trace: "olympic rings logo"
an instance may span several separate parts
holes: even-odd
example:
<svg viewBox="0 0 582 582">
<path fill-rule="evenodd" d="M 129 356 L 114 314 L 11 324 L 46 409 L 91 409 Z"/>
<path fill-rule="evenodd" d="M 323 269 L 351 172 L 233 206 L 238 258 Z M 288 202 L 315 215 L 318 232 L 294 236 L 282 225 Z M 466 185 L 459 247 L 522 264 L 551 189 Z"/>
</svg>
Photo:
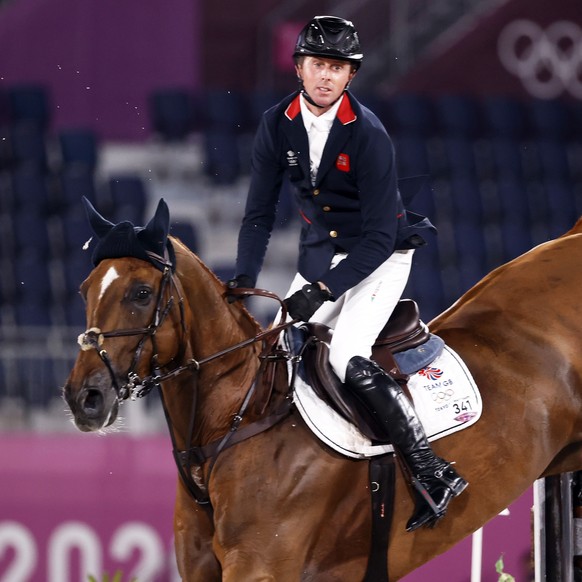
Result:
<svg viewBox="0 0 582 582">
<path fill-rule="evenodd" d="M 444 402 L 450 400 L 450 399 L 454 394 L 454 390 L 450 388 L 449 389 L 442 391 L 437 392 L 432 394 L 433 401 L 436 402 Z"/>
<path fill-rule="evenodd" d="M 515 20 L 507 25 L 501 32 L 498 39 L 498 55 L 502 64 L 509 72 L 518 76 L 525 88 L 532 96 L 543 99 L 555 98 L 567 91 L 576 98 L 582 98 L 582 29 L 575 22 L 563 20 L 555 22 L 543 29 L 531 20 Z"/>
</svg>

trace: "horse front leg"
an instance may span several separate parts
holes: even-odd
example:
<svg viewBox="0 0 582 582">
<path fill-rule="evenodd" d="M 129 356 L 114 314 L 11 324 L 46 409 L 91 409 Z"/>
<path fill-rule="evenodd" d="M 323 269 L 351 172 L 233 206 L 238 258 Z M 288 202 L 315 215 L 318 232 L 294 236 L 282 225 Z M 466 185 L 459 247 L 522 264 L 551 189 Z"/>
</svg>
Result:
<svg viewBox="0 0 582 582">
<path fill-rule="evenodd" d="M 177 566 L 183 582 L 222 582 L 221 568 L 212 548 L 212 541 L 214 533 L 214 526 L 209 513 L 206 509 L 195 502 L 179 480 L 174 512 L 174 537 Z"/>
</svg>

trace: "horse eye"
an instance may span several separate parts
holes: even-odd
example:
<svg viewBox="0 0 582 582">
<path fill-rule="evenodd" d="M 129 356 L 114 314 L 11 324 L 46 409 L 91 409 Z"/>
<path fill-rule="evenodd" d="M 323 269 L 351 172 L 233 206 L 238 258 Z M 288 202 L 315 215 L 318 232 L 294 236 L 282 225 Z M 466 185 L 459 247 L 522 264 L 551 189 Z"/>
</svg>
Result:
<svg viewBox="0 0 582 582">
<path fill-rule="evenodd" d="M 152 290 L 148 287 L 139 287 L 134 293 L 132 300 L 141 304 L 146 304 L 152 296 Z"/>
</svg>

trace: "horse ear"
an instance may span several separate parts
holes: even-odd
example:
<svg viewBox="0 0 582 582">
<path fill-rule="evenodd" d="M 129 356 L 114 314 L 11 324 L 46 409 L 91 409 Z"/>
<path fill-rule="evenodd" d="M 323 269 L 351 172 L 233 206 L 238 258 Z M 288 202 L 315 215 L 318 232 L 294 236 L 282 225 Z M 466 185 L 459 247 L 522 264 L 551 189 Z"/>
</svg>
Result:
<svg viewBox="0 0 582 582">
<path fill-rule="evenodd" d="M 115 225 L 100 215 L 88 199 L 83 196 L 83 202 L 91 227 L 99 239 L 103 238 Z"/>
<path fill-rule="evenodd" d="M 145 231 L 152 236 L 152 239 L 161 242 L 165 243 L 166 240 L 169 233 L 170 220 L 169 209 L 163 197 L 159 202 L 154 216 L 145 227 Z"/>
</svg>

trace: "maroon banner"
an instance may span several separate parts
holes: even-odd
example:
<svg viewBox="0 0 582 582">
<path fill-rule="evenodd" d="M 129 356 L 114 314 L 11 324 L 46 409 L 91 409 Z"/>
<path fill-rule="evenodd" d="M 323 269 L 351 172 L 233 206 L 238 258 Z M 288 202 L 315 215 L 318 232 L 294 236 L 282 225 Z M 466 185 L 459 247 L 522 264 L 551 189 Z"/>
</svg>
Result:
<svg viewBox="0 0 582 582">
<path fill-rule="evenodd" d="M 0 581 L 5 582 L 87 582 L 89 573 L 101 581 L 105 572 L 111 576 L 121 569 L 124 582 L 134 576 L 141 582 L 178 582 L 172 542 L 172 517 L 176 480 L 169 438 L 83 435 L 77 437 L 63 436 L 2 436 L 0 455 Z"/>
<path fill-rule="evenodd" d="M 53 0 L 46 2 L 35 0 L 20 0 L 2 6 L 0 13 L 0 90 L 21 83 L 41 84 L 47 87 L 50 95 L 52 129 L 57 130 L 73 127 L 88 127 L 96 131 L 102 139 L 125 140 L 145 140 L 151 136 L 148 97 L 157 89 L 176 86 L 196 89 L 200 82 L 200 8 L 197 0 L 148 0 L 147 10 L 139 0 Z"/>
<path fill-rule="evenodd" d="M 0 582 L 87 582 L 89 573 L 101 581 L 105 572 L 111 576 L 120 569 L 124 582 L 135 576 L 139 582 L 178 582 L 172 540 L 172 516 L 176 482 L 176 470 L 173 463 L 169 438 L 120 435 L 79 435 L 70 436 L 17 436 L 3 435 L 0 450 Z M 509 515 L 495 518 L 483 529 L 482 582 L 498 582 L 494 563 L 503 555 L 507 572 L 519 580 L 530 579 L 530 515 L 532 497 L 531 490 L 509 508 Z M 468 538 L 453 549 L 406 577 L 405 582 L 468 582 L 471 570 L 472 540 Z"/>
<path fill-rule="evenodd" d="M 582 99 L 582 20 L 579 0 L 513 0 L 502 4 L 497 10 L 480 18 L 469 27 L 456 27 L 464 32 L 453 37 L 450 33 L 446 41 L 436 42 L 413 70 L 398 83 L 398 90 L 435 94 L 450 93 L 462 93 L 476 95 L 500 94 L 539 99 L 568 98 Z"/>
</svg>

